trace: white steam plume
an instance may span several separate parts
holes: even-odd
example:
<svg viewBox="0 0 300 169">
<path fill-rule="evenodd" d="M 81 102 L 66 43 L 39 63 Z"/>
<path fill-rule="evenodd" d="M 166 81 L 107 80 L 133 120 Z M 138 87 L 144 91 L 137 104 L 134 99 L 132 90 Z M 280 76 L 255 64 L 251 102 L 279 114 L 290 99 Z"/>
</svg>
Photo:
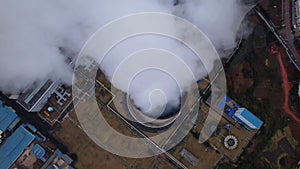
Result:
<svg viewBox="0 0 300 169">
<path fill-rule="evenodd" d="M 50 78 L 54 80 L 59 79 L 68 84 L 71 79 L 71 70 L 65 62 L 65 57 L 59 48 L 65 49 L 67 53 L 76 55 L 89 37 L 99 28 L 105 24 L 113 20 L 126 15 L 139 12 L 163 12 L 177 15 L 187 19 L 199 27 L 211 40 L 222 56 L 225 51 L 231 51 L 236 45 L 236 39 L 239 38 L 238 29 L 245 14 L 251 7 L 242 3 L 241 0 L 179 0 L 178 6 L 173 6 L 174 1 L 148 0 L 73 0 L 28 0 L 24 1 L 10 0 L 1 0 L 0 5 L 0 86 L 0 90 L 4 91 L 13 92 L 19 91 L 31 85 L 34 81 L 47 79 Z M 183 54 L 182 59 L 190 66 L 197 78 L 203 77 L 206 73 L 199 62 L 195 62 L 195 56 L 192 54 L 186 54 L 187 50 L 182 48 L 177 42 L 162 38 L 151 40 L 153 38 L 148 36 L 147 43 L 136 43 L 144 39 L 137 37 L 132 43 L 120 44 L 119 49 L 111 52 L 101 65 L 102 68 L 110 80 L 117 64 L 126 57 L 125 53 L 129 54 L 136 50 L 151 47 L 164 48 L 170 51 L 177 51 L 177 55 Z M 178 98 L 180 95 L 176 88 L 168 88 L 174 84 L 168 84 L 163 75 L 156 75 L 154 72 L 149 79 L 141 78 L 137 78 L 138 83 L 146 84 L 142 86 L 133 84 L 131 94 L 134 101 L 142 110 L 149 110 L 149 104 L 148 95 L 151 87 L 155 86 L 163 89 L 167 87 L 166 96 L 175 106 L 179 103 Z M 122 82 L 113 85 L 122 90 Z M 150 78 L 155 78 L 156 84 L 151 84 L 148 89 L 147 85 L 154 80 Z M 188 86 L 191 81 L 187 81 Z M 158 103 L 157 107 L 162 106 Z"/>
</svg>

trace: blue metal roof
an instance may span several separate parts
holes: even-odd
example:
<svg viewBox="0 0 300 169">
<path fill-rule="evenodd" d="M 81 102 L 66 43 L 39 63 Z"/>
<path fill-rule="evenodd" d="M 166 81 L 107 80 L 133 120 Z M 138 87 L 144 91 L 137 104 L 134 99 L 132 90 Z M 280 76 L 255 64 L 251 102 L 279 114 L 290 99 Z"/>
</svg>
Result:
<svg viewBox="0 0 300 169">
<path fill-rule="evenodd" d="M 30 152 L 35 155 L 38 159 L 42 159 L 46 153 L 46 152 L 39 144 L 35 144 L 32 148 Z"/>
<path fill-rule="evenodd" d="M 234 115 L 235 111 L 234 109 L 231 109 L 229 113 L 228 114 L 229 117 L 232 117 Z"/>
<path fill-rule="evenodd" d="M 12 132 L 15 127 L 21 120 L 20 116 L 19 118 L 18 116 L 9 126 L 7 129 L 8 131 Z"/>
<path fill-rule="evenodd" d="M 260 128 L 262 126 L 263 122 L 253 114 L 249 111 L 246 109 L 245 108 L 241 114 L 241 116 L 242 116 L 250 122 L 257 128 Z"/>
<path fill-rule="evenodd" d="M 63 153 L 58 149 L 55 151 L 55 155 L 56 153 L 58 157 L 62 157 Z"/>
<path fill-rule="evenodd" d="M 231 99 L 227 96 L 226 96 L 219 102 L 218 107 L 219 110 L 223 110 L 227 102 L 229 102 Z"/>
<path fill-rule="evenodd" d="M 20 126 L 8 139 L 0 148 L 0 168 L 3 169 L 8 169 L 17 159 L 24 151 L 29 144 L 33 141 L 35 137 L 27 130 L 22 126 Z"/>
<path fill-rule="evenodd" d="M 35 132 L 36 134 L 37 130 L 34 126 L 30 124 L 26 124 L 25 126 L 29 128 L 34 134 Z"/>
<path fill-rule="evenodd" d="M 0 130 L 4 131 L 8 129 L 7 128 L 11 125 L 10 124 L 14 122 L 14 121 L 18 116 L 8 107 L 3 105 L 3 104 L 0 100 Z"/>
<path fill-rule="evenodd" d="M 231 111 L 233 109 L 231 107 L 227 107 L 226 109 L 227 111 Z"/>
<path fill-rule="evenodd" d="M 236 112 L 232 117 L 245 127 L 245 128 L 249 130 L 254 129 L 258 129 L 262 126 L 263 122 L 253 114 L 245 108 L 239 108 Z"/>
</svg>

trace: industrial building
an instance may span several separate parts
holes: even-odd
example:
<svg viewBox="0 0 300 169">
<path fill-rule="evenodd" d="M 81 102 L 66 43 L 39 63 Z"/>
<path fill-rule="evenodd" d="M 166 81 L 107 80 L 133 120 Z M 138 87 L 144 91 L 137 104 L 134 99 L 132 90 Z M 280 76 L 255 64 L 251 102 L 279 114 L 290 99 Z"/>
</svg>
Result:
<svg viewBox="0 0 300 169">
<path fill-rule="evenodd" d="M 197 158 L 190 152 L 185 149 L 182 149 L 180 153 L 179 153 L 181 157 L 182 157 L 187 161 L 194 166 L 197 166 L 199 163 L 199 159 Z"/>
<path fill-rule="evenodd" d="M 58 105 L 63 106 L 64 102 L 68 101 L 67 100 L 71 95 L 71 93 L 67 91 L 67 90 L 62 87 L 58 87 L 60 88 L 56 88 L 58 89 L 53 92 L 56 94 L 57 102 Z"/>
<path fill-rule="evenodd" d="M 262 121 L 249 111 L 245 108 L 239 108 L 232 117 L 245 127 L 248 130 L 256 129 L 260 129 L 263 123 Z"/>
<path fill-rule="evenodd" d="M 47 103 L 44 106 L 38 113 L 39 117 L 52 126 L 56 124 L 57 122 L 61 122 L 65 119 L 64 118 L 68 113 L 73 106 L 72 105 L 71 89 L 70 88 L 63 85 L 58 87 L 57 87 L 52 94 L 48 99 Z"/>
<path fill-rule="evenodd" d="M 3 131 L 4 132 L 7 130 L 12 130 L 15 125 L 19 120 L 20 122 L 20 118 L 18 118 L 17 114 L 10 108 L 6 106 L 0 101 L 0 135 Z"/>
<path fill-rule="evenodd" d="M 30 153 L 31 153 L 38 159 L 42 160 L 44 162 L 46 161 L 45 157 L 44 157 L 46 153 L 45 149 L 38 144 L 35 144 L 30 151 Z"/>
<path fill-rule="evenodd" d="M 245 108 L 243 108 L 235 102 L 228 97 L 226 95 L 218 104 L 218 106 L 217 106 L 219 110 L 223 110 L 224 109 L 228 112 L 227 115 L 239 123 L 248 130 L 250 131 L 254 129 L 260 129 L 263 124 L 263 122 L 257 117 L 248 110 Z"/>
<path fill-rule="evenodd" d="M 58 82 L 54 82 L 50 80 L 46 80 L 39 83 L 36 83 L 34 88 L 32 88 L 32 87 L 25 90 L 18 98 L 17 102 L 28 111 L 31 112 L 37 112 L 41 110 L 42 108 L 46 103 L 51 95 L 59 85 L 59 83 Z"/>
<path fill-rule="evenodd" d="M 45 163 L 41 168 L 42 169 L 58 169 L 62 168 L 67 169 L 73 169 L 70 164 L 74 161 L 68 156 L 69 155 L 64 154 L 58 149 L 57 149 Z"/>
<path fill-rule="evenodd" d="M 205 101 L 200 110 L 204 116 L 203 120 L 207 119 L 208 113 L 210 108 L 215 111 L 223 111 L 225 112 L 221 115 L 222 117 L 218 123 L 213 120 L 205 126 L 201 124 L 195 129 L 194 130 L 200 133 L 204 128 L 205 133 L 213 133 L 207 141 L 207 143 L 217 151 L 226 157 L 233 161 L 237 161 L 255 135 L 256 135 L 264 123 L 257 117 L 248 110 L 237 103 L 233 100 L 227 96 L 219 98 L 216 102 L 210 104 L 209 98 Z M 204 139 L 200 134 L 199 141 L 204 142 L 205 137 Z M 209 132 L 206 131 L 206 127 L 207 129 Z"/>
<path fill-rule="evenodd" d="M 14 111 L 10 108 L 6 106 L 0 101 L 0 159 L 0 169 L 17 168 L 21 167 L 30 168 L 34 165 L 41 165 L 37 168 L 50 164 L 51 169 L 56 166 L 60 168 L 62 167 L 73 168 L 69 165 L 74 161 L 67 155 L 61 153 L 59 149 L 53 150 L 48 146 L 52 144 L 49 140 L 38 131 L 33 125 L 29 124 L 19 124 L 20 119 Z M 56 158 L 51 159 L 54 153 Z M 18 125 L 19 126 L 15 131 L 14 128 Z M 55 147 L 55 145 L 51 145 L 50 147 Z"/>
<path fill-rule="evenodd" d="M 26 89 L 19 95 L 15 95 L 5 94 L 11 99 L 16 100 L 17 103 L 23 107 L 26 111 L 31 112 L 41 112 L 42 115 L 40 117 L 51 125 L 54 125 L 58 118 L 60 118 L 65 109 L 69 106 L 72 100 L 70 88 L 63 85 L 58 81 L 45 80 L 40 82 L 35 82 L 34 85 Z M 42 110 L 47 106 L 54 110 L 48 111 Z"/>
<path fill-rule="evenodd" d="M 45 80 L 33 82 L 33 84 L 26 89 L 19 94 L 21 95 L 14 95 L 14 94 L 9 96 L 10 99 L 16 99 L 19 104 L 29 112 L 39 112 L 44 106 L 47 102 L 49 97 L 56 91 L 59 86 L 61 86 L 61 81 L 57 80 L 53 80 L 47 79 Z M 66 63 L 71 67 L 73 67 L 76 61 L 76 59 L 72 59 L 71 57 L 66 56 Z M 63 54 L 67 54 L 66 53 L 63 48 L 59 48 L 59 49 Z M 65 94 L 68 95 L 70 94 Z"/>
<path fill-rule="evenodd" d="M 0 165 L 1 169 L 8 169 L 18 158 L 31 143 L 34 140 L 35 136 L 30 132 L 22 126 L 20 126 L 6 141 L 0 148 Z"/>
<path fill-rule="evenodd" d="M 53 143 L 46 142 L 46 139 L 38 131 L 35 127 L 29 124 L 23 124 L 16 129 L 12 134 L 12 135 L 5 140 L 4 144 L 0 145 L 0 169 L 17 168 L 21 167 L 25 167 L 32 168 L 32 166 L 26 166 L 26 165 L 30 164 L 34 165 L 39 160 L 39 168 L 50 169 L 57 168 L 61 168 L 72 169 L 71 165 L 70 165 L 73 161 L 68 155 L 64 154 L 58 149 L 55 150 L 49 149 L 48 145 Z"/>
</svg>

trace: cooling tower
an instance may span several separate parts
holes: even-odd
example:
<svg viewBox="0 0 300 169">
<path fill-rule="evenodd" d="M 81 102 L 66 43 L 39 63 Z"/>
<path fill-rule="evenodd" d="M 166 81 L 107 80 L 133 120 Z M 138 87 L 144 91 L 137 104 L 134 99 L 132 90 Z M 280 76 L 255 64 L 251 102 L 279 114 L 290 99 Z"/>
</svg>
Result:
<svg viewBox="0 0 300 169">
<path fill-rule="evenodd" d="M 190 91 L 184 93 L 180 99 L 181 100 L 181 104 L 180 106 L 179 104 L 177 109 L 172 109 L 172 111 L 170 112 L 166 112 L 162 113 L 162 115 L 157 118 L 154 118 L 147 115 L 147 113 L 143 112 L 135 105 L 133 100 L 128 97 L 128 95 L 120 91 L 117 92 L 116 95 L 114 102 L 114 105 L 119 113 L 130 121 L 137 125 L 140 128 L 148 131 L 152 131 L 157 132 L 158 130 L 162 130 L 167 128 L 173 124 L 176 120 L 182 113 L 186 113 L 191 110 L 192 106 L 196 103 L 197 98 L 193 92 L 199 92 L 193 88 L 193 89 L 188 90 Z"/>
</svg>

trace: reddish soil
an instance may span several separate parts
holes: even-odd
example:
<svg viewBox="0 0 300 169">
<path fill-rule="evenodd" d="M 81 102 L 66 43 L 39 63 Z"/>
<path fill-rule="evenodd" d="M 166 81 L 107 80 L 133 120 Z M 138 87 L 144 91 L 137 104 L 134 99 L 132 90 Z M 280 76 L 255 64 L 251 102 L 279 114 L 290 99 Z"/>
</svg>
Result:
<svg viewBox="0 0 300 169">
<path fill-rule="evenodd" d="M 272 44 L 269 51 L 271 54 L 276 56 L 277 58 L 281 69 L 281 73 L 282 79 L 283 80 L 282 87 L 284 91 L 284 99 L 283 110 L 292 118 L 298 123 L 300 123 L 300 117 L 299 117 L 293 112 L 291 110 L 289 106 L 289 91 L 291 90 L 292 86 L 288 79 L 288 75 L 286 70 L 282 59 L 282 55 L 279 48 L 274 44 Z"/>
</svg>

